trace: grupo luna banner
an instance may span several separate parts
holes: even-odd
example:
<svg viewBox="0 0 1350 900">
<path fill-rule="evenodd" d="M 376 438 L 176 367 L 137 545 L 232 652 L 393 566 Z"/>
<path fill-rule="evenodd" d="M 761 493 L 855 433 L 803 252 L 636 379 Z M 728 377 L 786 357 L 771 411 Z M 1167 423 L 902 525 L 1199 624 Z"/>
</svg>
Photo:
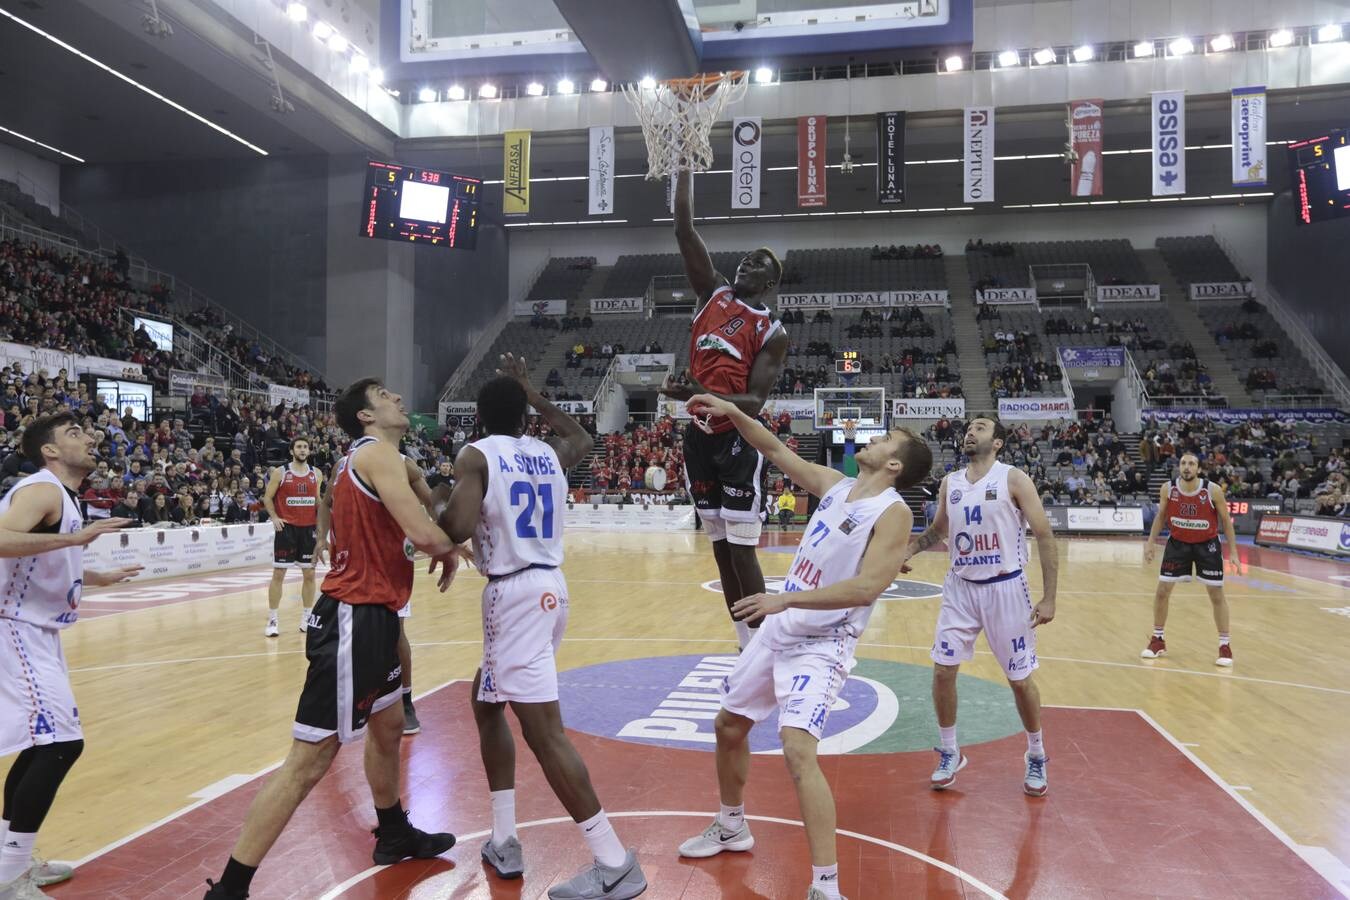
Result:
<svg viewBox="0 0 1350 900">
<path fill-rule="evenodd" d="M 904 203 L 905 111 L 876 113 L 878 158 L 877 175 L 877 198 L 880 205 L 898 205 Z"/>
<path fill-rule="evenodd" d="M 1070 182 L 1072 197 L 1101 196 L 1104 182 L 1102 155 L 1103 99 L 1071 101 L 1068 106 L 1071 144 L 1074 155 Z"/>
<path fill-rule="evenodd" d="M 963 118 L 964 131 L 963 198 L 965 203 L 993 202 L 994 198 L 994 107 L 969 107 L 964 109 Z"/>
<path fill-rule="evenodd" d="M 1152 194 L 1156 196 L 1183 195 L 1186 191 L 1185 144 L 1185 102 L 1184 91 L 1162 91 L 1152 93 Z"/>
<path fill-rule="evenodd" d="M 504 132 L 504 188 L 503 213 L 507 215 L 521 215 L 528 214 L 530 210 L 530 152 L 531 132 L 527 130 L 513 130 Z"/>
<path fill-rule="evenodd" d="M 1232 182 L 1235 187 L 1263 187 L 1267 185 L 1266 106 L 1266 92 L 1264 86 L 1238 88 L 1232 89 Z"/>
<path fill-rule="evenodd" d="M 826 176 L 827 132 L 827 116 L 804 116 L 798 118 L 798 207 L 823 207 L 827 201 Z"/>
<path fill-rule="evenodd" d="M 732 131 L 732 186 L 731 205 L 733 209 L 758 209 L 760 205 L 762 130 L 760 117 L 739 117 L 734 119 Z"/>
<path fill-rule="evenodd" d="M 608 215 L 614 212 L 614 135 L 612 126 L 596 126 L 589 129 L 589 201 L 588 214 L 593 215 Z"/>
</svg>

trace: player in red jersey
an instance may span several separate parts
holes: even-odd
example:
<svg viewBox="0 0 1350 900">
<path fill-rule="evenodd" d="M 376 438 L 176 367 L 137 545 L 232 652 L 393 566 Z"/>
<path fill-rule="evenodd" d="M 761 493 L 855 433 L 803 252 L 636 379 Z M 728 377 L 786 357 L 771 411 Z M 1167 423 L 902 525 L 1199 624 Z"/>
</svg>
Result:
<svg viewBox="0 0 1350 900">
<path fill-rule="evenodd" d="M 273 574 L 268 590 L 269 616 L 264 635 L 272 638 L 278 635 L 278 612 L 286 570 L 299 567 L 302 575 L 302 608 L 299 631 L 305 631 L 307 618 L 314 603 L 316 586 L 314 564 L 317 506 L 323 484 L 322 473 L 308 465 L 310 446 L 307 439 L 302 437 L 292 440 L 290 463 L 271 470 L 263 499 L 264 505 L 275 529 Z"/>
<path fill-rule="evenodd" d="M 689 366 L 682 374 L 667 379 L 661 391 L 672 399 L 687 400 L 695 394 L 711 394 L 728 401 L 753 418 L 758 416 L 781 374 L 789 345 L 787 334 L 768 306 L 782 277 L 782 265 L 772 251 L 763 247 L 743 257 L 730 284 L 715 268 L 705 244 L 693 226 L 691 174 L 682 170 L 676 178 L 675 229 L 688 280 L 699 297 L 691 332 Z M 756 553 L 763 522 L 765 460 L 761 453 L 744 440 L 727 417 L 712 415 L 698 427 L 686 427 L 684 439 L 685 478 L 700 519 L 711 540 L 728 610 L 741 598 L 765 592 L 765 584 Z M 743 622 L 733 619 L 742 649 L 759 621 Z"/>
<path fill-rule="evenodd" d="M 459 561 L 453 543 L 429 516 L 414 492 L 398 444 L 409 424 L 402 399 L 374 379 L 361 379 L 346 390 L 335 404 L 337 422 L 354 440 L 333 478 L 330 532 L 332 564 L 308 623 L 306 652 L 309 665 L 293 728 L 293 742 L 286 760 L 256 796 L 220 882 L 211 885 L 207 900 L 246 899 L 253 875 L 299 805 L 328 770 L 342 743 L 370 735 L 365 747 L 365 767 L 378 821 L 373 859 L 377 866 L 437 856 L 454 846 L 453 834 L 428 834 L 411 825 L 401 805 L 399 747 L 404 723 L 399 687 L 399 609 L 408 602 L 413 585 L 413 549 L 422 549 L 452 574 Z"/>
<path fill-rule="evenodd" d="M 1167 652 L 1163 633 L 1174 583 L 1191 580 L 1192 575 L 1206 586 L 1212 604 L 1214 620 L 1219 634 L 1219 653 L 1215 664 L 1227 667 L 1233 664 L 1229 630 L 1229 609 L 1223 590 L 1224 560 L 1217 533 L 1222 528 L 1232 563 L 1237 561 L 1236 538 L 1225 495 L 1220 486 L 1199 476 L 1200 465 L 1197 455 L 1188 452 L 1183 454 L 1178 463 L 1179 477 L 1161 486 L 1158 509 L 1145 550 L 1145 562 L 1152 563 L 1156 550 L 1156 541 L 1165 523 L 1170 527 L 1170 536 L 1164 551 L 1154 605 L 1154 629 L 1148 646 L 1140 653 L 1143 658 L 1159 658 Z"/>
</svg>

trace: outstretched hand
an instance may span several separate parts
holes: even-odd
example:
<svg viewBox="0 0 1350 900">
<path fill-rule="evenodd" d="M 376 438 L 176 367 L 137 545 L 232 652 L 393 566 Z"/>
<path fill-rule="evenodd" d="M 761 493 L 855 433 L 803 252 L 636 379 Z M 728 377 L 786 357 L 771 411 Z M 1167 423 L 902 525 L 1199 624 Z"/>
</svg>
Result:
<svg viewBox="0 0 1350 900">
<path fill-rule="evenodd" d="M 510 377 L 516 380 L 528 391 L 531 387 L 528 374 L 528 367 L 523 356 L 517 357 L 508 352 L 499 356 L 499 364 L 496 370 L 497 375 Z"/>
<path fill-rule="evenodd" d="M 706 393 L 706 390 L 692 375 L 687 368 L 676 374 L 668 374 L 661 387 L 661 393 L 673 399 L 680 400 L 687 400 L 695 394 Z"/>
</svg>

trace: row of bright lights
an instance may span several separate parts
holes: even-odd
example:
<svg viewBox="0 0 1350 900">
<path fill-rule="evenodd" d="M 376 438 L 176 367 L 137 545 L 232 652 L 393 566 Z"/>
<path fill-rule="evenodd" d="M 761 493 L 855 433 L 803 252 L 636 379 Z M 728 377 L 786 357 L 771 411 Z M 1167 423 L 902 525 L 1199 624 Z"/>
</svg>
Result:
<svg viewBox="0 0 1350 900">
<path fill-rule="evenodd" d="M 1194 42 L 1188 37 L 1177 37 L 1166 44 L 1167 54 L 1173 57 L 1181 57 L 1194 53 L 1196 49 Z M 1334 43 L 1344 40 L 1344 30 L 1340 24 L 1329 24 L 1318 28 L 1315 34 L 1317 43 Z M 1237 45 L 1232 34 L 1221 34 L 1208 41 L 1209 52 L 1219 53 L 1231 50 Z M 1294 33 L 1286 28 L 1270 33 L 1267 42 L 1268 46 L 1274 48 L 1289 46 L 1294 40 Z M 1054 49 L 1048 47 L 1032 52 L 1031 59 L 1035 65 L 1046 66 L 1058 62 L 1058 55 Z M 1021 54 L 1015 50 L 1004 50 L 996 58 L 998 68 L 1012 68 L 1021 65 Z M 1091 62 L 1096 56 L 1096 48 L 1090 45 L 1081 45 L 1068 54 L 1075 63 Z M 1133 55 L 1135 59 L 1155 56 L 1158 44 L 1154 41 L 1140 41 L 1133 46 Z M 943 61 L 947 72 L 961 71 L 965 66 L 965 58 L 954 54 Z"/>
<path fill-rule="evenodd" d="M 315 39 L 327 46 L 329 50 L 338 55 L 346 55 L 350 50 L 349 68 L 353 74 L 366 74 L 372 84 L 378 85 L 382 84 L 384 77 L 383 69 L 372 68 L 369 58 L 360 50 L 351 44 L 336 28 L 321 20 L 316 19 L 311 30 Z M 293 0 L 286 4 L 286 15 L 295 24 L 302 25 L 309 20 L 309 10 L 305 3 Z"/>
<path fill-rule="evenodd" d="M 446 98 L 452 101 L 462 101 L 468 98 L 468 89 L 459 83 L 449 85 L 446 91 Z M 500 92 L 496 84 L 488 82 L 480 85 L 477 91 L 478 98 L 487 100 L 498 99 Z M 577 93 L 577 86 L 571 79 L 563 78 L 554 84 L 554 92 L 558 95 L 571 95 Z M 757 84 L 770 84 L 774 81 L 775 71 L 767 67 L 760 67 L 754 71 L 754 79 Z M 426 103 L 438 101 L 440 93 L 433 87 L 422 87 L 417 93 L 417 101 Z M 545 96 L 546 89 L 543 83 L 535 81 L 527 84 L 525 90 L 526 95 L 532 97 Z M 609 82 L 603 78 L 597 77 L 590 82 L 589 88 L 592 93 L 604 93 L 610 88 Z M 653 76 L 647 75 L 638 82 L 640 88 L 644 90 L 654 90 L 657 83 Z"/>
</svg>

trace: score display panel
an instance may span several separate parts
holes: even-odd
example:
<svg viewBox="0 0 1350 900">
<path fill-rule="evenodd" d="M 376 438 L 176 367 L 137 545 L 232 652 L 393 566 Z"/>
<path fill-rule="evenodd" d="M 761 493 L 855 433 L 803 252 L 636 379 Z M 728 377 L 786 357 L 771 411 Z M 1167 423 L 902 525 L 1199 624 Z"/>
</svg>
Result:
<svg viewBox="0 0 1350 900">
<path fill-rule="evenodd" d="M 1307 224 L 1350 216 L 1350 129 L 1341 129 L 1313 139 L 1291 143 L 1287 148 L 1291 174 L 1293 199 L 1299 224 Z"/>
<path fill-rule="evenodd" d="M 368 160 L 360 232 L 365 237 L 434 245 L 448 248 L 475 249 L 477 240 L 479 209 L 482 187 L 482 180 L 452 173 Z"/>
</svg>

